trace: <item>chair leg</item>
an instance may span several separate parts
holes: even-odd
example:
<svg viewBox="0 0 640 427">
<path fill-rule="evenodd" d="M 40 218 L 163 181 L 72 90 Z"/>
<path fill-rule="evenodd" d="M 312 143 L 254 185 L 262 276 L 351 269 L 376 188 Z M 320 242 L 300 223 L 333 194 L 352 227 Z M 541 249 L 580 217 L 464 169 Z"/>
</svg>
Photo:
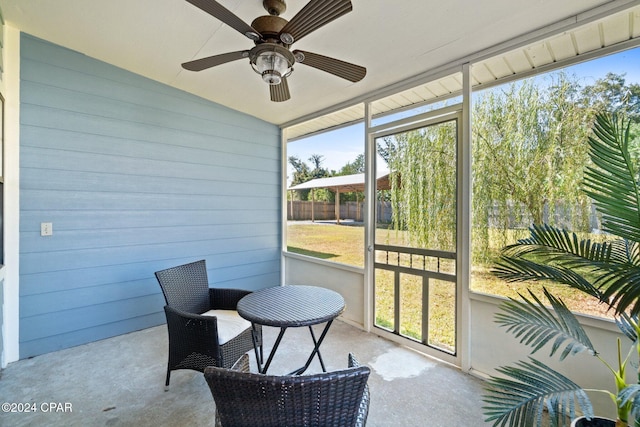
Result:
<svg viewBox="0 0 640 427">
<path fill-rule="evenodd" d="M 262 365 L 264 360 L 262 339 L 261 334 L 259 337 L 258 331 L 255 324 L 252 322 L 252 328 L 251 333 L 253 344 L 257 365 L 259 370 Z M 258 343 L 260 337 L 260 345 Z M 259 351 L 258 349 L 259 346 Z"/>
<path fill-rule="evenodd" d="M 167 372 L 165 386 L 164 390 L 168 392 L 170 380 L 170 375 L 171 371 L 170 368 L 167 368 Z"/>
</svg>

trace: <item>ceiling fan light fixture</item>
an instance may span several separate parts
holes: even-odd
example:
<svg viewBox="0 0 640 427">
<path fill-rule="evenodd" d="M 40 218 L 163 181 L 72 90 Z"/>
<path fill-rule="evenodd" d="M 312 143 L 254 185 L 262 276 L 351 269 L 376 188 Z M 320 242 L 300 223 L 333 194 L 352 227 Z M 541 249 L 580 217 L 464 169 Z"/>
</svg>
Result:
<svg viewBox="0 0 640 427">
<path fill-rule="evenodd" d="M 250 53 L 250 61 L 253 68 L 256 73 L 260 74 L 265 82 L 271 85 L 281 84 L 282 78 L 287 77 L 292 73 L 295 58 L 289 50 L 276 44 L 270 43 L 264 43 L 254 47 Z"/>
</svg>

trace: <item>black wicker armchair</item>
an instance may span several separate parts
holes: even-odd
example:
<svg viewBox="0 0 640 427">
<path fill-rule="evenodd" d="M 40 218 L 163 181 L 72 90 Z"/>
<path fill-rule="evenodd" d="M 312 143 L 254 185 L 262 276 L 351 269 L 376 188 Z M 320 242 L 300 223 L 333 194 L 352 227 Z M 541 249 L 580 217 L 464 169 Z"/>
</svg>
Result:
<svg viewBox="0 0 640 427">
<path fill-rule="evenodd" d="M 359 427 L 365 425 L 369 406 L 369 393 L 367 385 L 370 369 L 365 366 L 358 366 L 351 354 L 348 369 L 338 371 L 306 375 L 292 375 L 280 376 L 251 373 L 242 370 L 226 369 L 215 367 L 206 367 L 204 374 L 216 405 L 216 426 L 227 427 L 284 427 L 288 426 L 303 427 Z"/>
<path fill-rule="evenodd" d="M 250 323 L 240 317 L 235 310 L 238 301 L 251 291 L 232 289 L 209 288 L 205 260 L 194 262 L 155 272 L 167 304 L 164 308 L 166 315 L 169 339 L 169 354 L 165 387 L 169 386 L 171 371 L 179 369 L 190 369 L 203 372 L 206 366 L 216 366 L 229 369 L 245 353 L 254 349 L 254 339 Z M 257 326 L 255 338 L 262 354 L 262 330 Z"/>
</svg>

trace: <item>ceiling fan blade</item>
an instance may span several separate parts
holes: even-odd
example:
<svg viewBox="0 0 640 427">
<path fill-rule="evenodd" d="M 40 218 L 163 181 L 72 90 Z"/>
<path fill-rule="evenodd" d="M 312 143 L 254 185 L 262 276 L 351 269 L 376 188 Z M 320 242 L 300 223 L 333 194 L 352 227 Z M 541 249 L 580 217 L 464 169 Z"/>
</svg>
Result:
<svg viewBox="0 0 640 427">
<path fill-rule="evenodd" d="M 276 102 L 282 102 L 290 99 L 290 94 L 288 85 L 286 77 L 281 79 L 281 83 L 277 85 L 269 85 L 270 91 L 270 95 L 271 101 Z"/>
<path fill-rule="evenodd" d="M 352 10 L 352 4 L 350 0 L 310 0 L 283 28 L 280 33 L 282 41 L 288 44 L 292 44 L 294 42 Z"/>
<path fill-rule="evenodd" d="M 213 16 L 224 23 L 236 30 L 247 37 L 255 41 L 262 38 L 259 32 L 216 1 L 212 0 L 186 0 L 190 3 Z"/>
<path fill-rule="evenodd" d="M 191 71 L 199 71 L 229 62 L 249 57 L 249 51 L 237 51 L 203 58 L 183 63 L 182 66 L 184 68 Z"/>
<path fill-rule="evenodd" d="M 333 58 L 305 51 L 295 50 L 293 52 L 296 57 L 297 62 L 313 67 L 332 74 L 352 82 L 357 82 L 363 79 L 366 74 L 366 68 L 353 64 Z M 300 60 L 301 55 L 303 55 L 305 59 Z"/>
</svg>

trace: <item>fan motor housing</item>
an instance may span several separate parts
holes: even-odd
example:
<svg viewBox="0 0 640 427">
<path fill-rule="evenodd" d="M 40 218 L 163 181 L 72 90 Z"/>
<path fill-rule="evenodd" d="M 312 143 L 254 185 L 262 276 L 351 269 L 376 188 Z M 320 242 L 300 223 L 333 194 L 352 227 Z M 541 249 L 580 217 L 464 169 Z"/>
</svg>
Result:
<svg viewBox="0 0 640 427">
<path fill-rule="evenodd" d="M 286 20 L 278 16 L 270 15 L 265 16 L 261 16 L 257 18 L 252 22 L 251 26 L 260 33 L 265 40 L 270 39 L 278 39 L 278 35 L 282 29 L 289 22 Z"/>
</svg>

